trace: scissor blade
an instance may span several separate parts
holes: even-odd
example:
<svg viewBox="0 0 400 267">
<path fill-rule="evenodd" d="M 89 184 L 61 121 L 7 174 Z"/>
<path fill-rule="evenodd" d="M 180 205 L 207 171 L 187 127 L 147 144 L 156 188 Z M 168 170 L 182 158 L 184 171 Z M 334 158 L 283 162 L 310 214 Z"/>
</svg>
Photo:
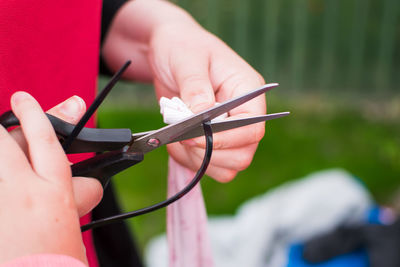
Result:
<svg viewBox="0 0 400 267">
<path fill-rule="evenodd" d="M 260 95 L 279 85 L 276 82 L 271 84 L 267 84 L 257 89 L 238 97 L 217 105 L 202 112 L 193 115 L 188 118 L 176 123 L 164 127 L 135 140 L 128 149 L 129 152 L 138 152 L 147 153 L 160 146 L 171 142 L 187 132 L 195 128 L 202 123 L 210 120 Z"/>
<path fill-rule="evenodd" d="M 245 126 L 252 124 L 270 120 L 280 118 L 286 116 L 290 114 L 290 112 L 280 112 L 282 113 L 277 113 L 246 118 L 242 118 L 238 119 L 222 121 L 218 122 L 214 122 L 210 123 L 213 133 L 216 133 L 228 130 Z M 171 141 L 170 143 L 176 142 L 197 137 L 204 135 L 204 131 L 201 125 L 188 132 Z"/>
</svg>

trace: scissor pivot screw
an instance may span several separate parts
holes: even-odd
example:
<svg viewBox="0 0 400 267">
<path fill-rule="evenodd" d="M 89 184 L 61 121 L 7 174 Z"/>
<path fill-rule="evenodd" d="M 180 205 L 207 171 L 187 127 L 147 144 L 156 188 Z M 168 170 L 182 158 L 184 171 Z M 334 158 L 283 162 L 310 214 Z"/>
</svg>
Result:
<svg viewBox="0 0 400 267">
<path fill-rule="evenodd" d="M 154 147 L 158 147 L 160 145 L 160 141 L 159 140 L 155 138 L 152 138 L 148 140 L 147 143 L 148 145 Z"/>
</svg>

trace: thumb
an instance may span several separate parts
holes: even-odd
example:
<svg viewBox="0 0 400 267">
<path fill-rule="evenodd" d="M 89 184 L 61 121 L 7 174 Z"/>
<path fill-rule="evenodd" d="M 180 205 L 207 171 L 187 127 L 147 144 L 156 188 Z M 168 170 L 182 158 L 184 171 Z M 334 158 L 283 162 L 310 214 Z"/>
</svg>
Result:
<svg viewBox="0 0 400 267">
<path fill-rule="evenodd" d="M 85 103 L 83 99 L 75 95 L 47 111 L 47 113 L 57 117 L 65 121 L 73 124 L 77 123 L 84 113 L 86 109 L 86 107 Z"/>
<path fill-rule="evenodd" d="M 85 103 L 83 99 L 77 96 L 72 96 L 63 102 L 54 107 L 47 111 L 47 113 L 57 117 L 65 121 L 73 124 L 77 123 L 84 113 L 86 109 Z M 28 154 L 27 145 L 24 135 L 20 127 L 19 127 L 10 132 L 14 139 L 25 153 Z"/>
<path fill-rule="evenodd" d="M 202 58 L 197 60 L 195 64 L 186 62 L 180 66 L 178 66 L 175 77 L 180 91 L 180 96 L 184 103 L 190 108 L 192 112 L 197 113 L 210 107 L 214 106 L 215 102 L 215 97 L 213 88 L 210 79 L 208 71 L 208 63 Z"/>
</svg>

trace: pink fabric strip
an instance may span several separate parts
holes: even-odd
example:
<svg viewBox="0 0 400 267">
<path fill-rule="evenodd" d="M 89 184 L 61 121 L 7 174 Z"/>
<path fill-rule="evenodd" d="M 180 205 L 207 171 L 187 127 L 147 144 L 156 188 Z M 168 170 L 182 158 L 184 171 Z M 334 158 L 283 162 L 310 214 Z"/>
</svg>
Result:
<svg viewBox="0 0 400 267">
<path fill-rule="evenodd" d="M 76 259 L 69 256 L 64 255 L 48 254 L 36 254 L 38 255 L 25 256 L 0 265 L 0 267 L 55 267 L 53 266 L 62 267 L 86 267 L 86 265 L 80 261 Z"/>
<path fill-rule="evenodd" d="M 213 267 L 213 262 L 207 227 L 207 216 L 201 189 L 200 184 L 198 184 L 186 195 L 181 199 L 167 207 L 167 235 L 169 250 L 169 267 Z M 172 196 L 186 186 L 193 178 L 195 173 L 177 163 L 174 159 L 170 158 L 169 161 L 168 186 L 168 196 Z"/>
</svg>

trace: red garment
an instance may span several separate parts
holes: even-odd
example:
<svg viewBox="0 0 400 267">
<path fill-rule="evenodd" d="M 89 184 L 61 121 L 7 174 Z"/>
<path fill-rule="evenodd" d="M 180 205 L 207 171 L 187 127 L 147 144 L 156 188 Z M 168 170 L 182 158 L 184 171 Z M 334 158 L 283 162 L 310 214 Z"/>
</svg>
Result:
<svg viewBox="0 0 400 267">
<path fill-rule="evenodd" d="M 36 98 L 45 110 L 61 102 L 74 94 L 81 96 L 89 105 L 92 101 L 95 95 L 96 84 L 98 72 L 98 59 L 99 53 L 100 31 L 101 0 L 59 0 L 55 1 L 45 0 L 24 0 L 18 1 L 0 0 L 0 113 L 10 109 L 9 100 L 12 93 L 18 90 L 28 91 Z M 96 255 L 90 233 L 84 233 L 84 240 L 87 250 L 87 254 L 90 266 L 98 266 Z M 81 160 L 84 156 L 80 155 L 72 160 Z M 82 220 L 87 222 L 91 219 L 87 217 Z M 89 123 L 93 126 L 94 120 Z"/>
</svg>

